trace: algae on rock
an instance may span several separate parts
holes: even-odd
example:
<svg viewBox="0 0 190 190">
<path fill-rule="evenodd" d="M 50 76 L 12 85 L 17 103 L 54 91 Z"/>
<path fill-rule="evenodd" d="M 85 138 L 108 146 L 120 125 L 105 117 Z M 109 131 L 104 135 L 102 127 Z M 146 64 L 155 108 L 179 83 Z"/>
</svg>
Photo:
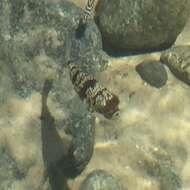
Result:
<svg viewBox="0 0 190 190">
<path fill-rule="evenodd" d="M 166 51 L 161 54 L 161 61 L 167 65 L 176 77 L 183 81 L 189 85 L 190 85 L 190 46 L 177 46 L 179 47 L 174 47 Z"/>
</svg>

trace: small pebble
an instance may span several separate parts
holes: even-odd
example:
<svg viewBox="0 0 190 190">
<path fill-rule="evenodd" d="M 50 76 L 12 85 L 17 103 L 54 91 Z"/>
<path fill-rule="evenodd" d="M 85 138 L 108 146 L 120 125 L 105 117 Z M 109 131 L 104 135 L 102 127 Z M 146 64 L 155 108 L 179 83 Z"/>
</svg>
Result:
<svg viewBox="0 0 190 190">
<path fill-rule="evenodd" d="M 166 84 L 168 78 L 166 70 L 164 66 L 161 62 L 151 61 L 149 62 L 144 62 L 136 66 L 136 70 L 143 80 L 150 85 L 157 88 L 160 88 Z"/>
</svg>

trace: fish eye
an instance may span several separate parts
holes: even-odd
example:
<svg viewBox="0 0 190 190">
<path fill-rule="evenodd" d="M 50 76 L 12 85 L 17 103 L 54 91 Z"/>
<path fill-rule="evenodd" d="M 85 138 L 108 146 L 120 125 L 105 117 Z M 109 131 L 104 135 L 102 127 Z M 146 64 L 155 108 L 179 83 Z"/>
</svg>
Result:
<svg viewBox="0 0 190 190">
<path fill-rule="evenodd" d="M 116 111 L 113 115 L 112 118 L 116 118 L 119 117 L 120 113 L 120 111 Z"/>
</svg>

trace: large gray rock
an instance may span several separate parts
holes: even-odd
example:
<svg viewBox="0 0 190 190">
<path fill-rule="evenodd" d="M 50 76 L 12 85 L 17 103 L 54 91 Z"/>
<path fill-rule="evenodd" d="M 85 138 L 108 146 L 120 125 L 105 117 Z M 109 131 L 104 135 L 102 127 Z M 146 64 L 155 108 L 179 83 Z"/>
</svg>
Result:
<svg viewBox="0 0 190 190">
<path fill-rule="evenodd" d="M 176 39 L 178 35 L 182 30 L 184 26 L 189 14 L 190 4 L 190 0 L 175 0 L 171 1 L 163 0 L 143 0 L 145 1 L 137 0 L 132 1 L 130 0 L 118 0 L 117 2 L 114 0 L 101 0 L 97 10 L 96 20 L 102 33 L 105 48 L 109 50 L 110 47 L 116 51 L 130 52 L 158 50 L 161 49 L 166 48 L 172 45 Z"/>
<path fill-rule="evenodd" d="M 44 66 L 55 69 L 63 69 L 67 64 L 68 61 L 72 56 L 78 64 L 83 65 L 93 73 L 100 69 L 103 64 L 107 61 L 107 56 L 101 51 L 102 45 L 101 36 L 97 27 L 93 21 L 89 22 L 85 31 L 84 36 L 81 40 L 75 39 L 75 31 L 78 25 L 82 10 L 73 4 L 68 2 L 56 3 L 45 3 L 42 1 L 38 2 L 18 0 L 9 2 L 4 0 L 0 4 L 0 15 L 3 22 L 0 23 L 0 58 L 8 68 L 13 85 L 16 89 L 16 93 L 23 97 L 29 95 L 32 90 L 40 90 L 43 84 L 43 80 L 38 81 L 38 79 L 46 78 L 47 71 L 42 76 L 39 72 L 39 70 L 44 70 Z M 42 56 L 48 58 L 43 61 L 42 65 L 37 64 L 37 59 Z"/>
<path fill-rule="evenodd" d="M 71 49 L 75 46 L 75 51 L 79 47 L 77 56 L 82 54 L 84 63 L 88 62 L 89 56 L 97 58 L 99 49 L 101 52 L 101 36 L 94 22 L 90 22 L 82 40 L 75 40 L 74 31 L 77 26 L 82 11 L 71 3 L 65 2 L 61 4 L 50 3 L 44 4 L 42 0 L 38 2 L 21 0 L 11 1 L 3 0 L 0 4 L 0 20 L 6 19 L 0 25 L 0 123 L 0 153 L 1 157 L 0 161 L 1 165 L 0 170 L 0 189 L 13 190 L 40 189 L 44 190 L 67 189 L 67 178 L 79 175 L 84 169 L 88 163 L 92 155 L 94 146 L 94 118 L 85 105 L 79 98 L 73 88 L 69 75 L 69 71 L 67 67 L 67 60 L 71 55 L 76 56 Z M 50 93 L 42 91 L 45 79 L 53 80 Z M 97 59 L 92 59 L 88 66 L 90 68 L 97 64 Z M 72 46 L 68 48 L 67 43 L 68 40 L 72 41 Z M 85 48 L 86 57 L 82 52 Z"/>
<path fill-rule="evenodd" d="M 189 85 L 190 85 L 190 46 L 178 46 L 180 47 L 175 47 L 170 49 L 166 51 L 161 54 L 161 61 L 167 65 L 176 77 Z"/>
</svg>

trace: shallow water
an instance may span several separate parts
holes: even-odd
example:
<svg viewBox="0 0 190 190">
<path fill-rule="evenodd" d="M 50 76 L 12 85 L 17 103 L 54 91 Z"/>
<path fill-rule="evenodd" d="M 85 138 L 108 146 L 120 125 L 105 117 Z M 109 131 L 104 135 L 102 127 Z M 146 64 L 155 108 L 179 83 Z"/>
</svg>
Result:
<svg viewBox="0 0 190 190">
<path fill-rule="evenodd" d="M 110 58 L 108 69 L 97 75 L 98 79 L 116 94 L 120 97 L 120 115 L 112 120 L 108 120 L 96 113 L 96 131 L 94 153 L 90 162 L 82 174 L 73 180 L 69 180 L 68 184 L 72 190 L 78 189 L 81 183 L 89 173 L 96 169 L 103 169 L 107 171 L 117 178 L 124 188 L 139 190 L 178 190 L 176 189 L 190 190 L 190 150 L 189 146 L 190 142 L 190 119 L 189 115 L 190 111 L 190 87 L 177 79 L 165 65 L 168 75 L 168 80 L 166 85 L 159 89 L 151 87 L 143 81 L 135 70 L 135 66 L 145 60 L 159 60 L 160 56 L 160 51 L 155 53 L 132 56 L 121 58 Z M 15 182 L 10 189 L 19 190 L 36 190 L 40 188 L 47 189 L 47 184 L 40 186 L 44 182 L 43 173 L 43 162 L 41 154 L 40 114 L 41 110 L 41 94 L 38 92 L 33 92 L 28 98 L 24 99 L 19 98 L 10 92 L 11 86 L 7 85 L 7 93 L 4 93 L 8 101 L 3 102 L 0 106 L 0 143 L 10 155 L 10 160 L 14 160 L 21 169 L 25 173 L 25 177 Z M 48 104 L 52 114 L 57 120 L 67 118 L 67 110 L 61 109 L 51 93 Z M 175 45 L 185 45 L 190 44 L 190 20 L 187 25 L 176 41 Z M 36 61 L 39 65 L 47 58 L 42 56 Z M 84 6 L 83 1 L 79 1 L 72 0 L 80 6 Z M 67 138 L 61 129 L 59 132 L 62 139 Z M 47 66 L 44 73 L 52 69 Z M 0 177 L 4 171 L 0 169 Z M 79 107 L 82 104 L 79 99 Z M 67 78 L 67 70 L 65 75 Z M 28 187 L 34 187 L 29 189 Z"/>
<path fill-rule="evenodd" d="M 130 189 L 148 190 L 149 189 L 160 189 L 160 184 L 163 184 L 161 177 L 166 178 L 162 171 L 153 178 L 151 173 L 163 165 L 168 164 L 168 170 L 173 170 L 177 172 L 179 177 L 182 181 L 183 187 L 190 188 L 189 179 L 189 168 L 190 170 L 189 156 L 190 150 L 188 146 L 189 142 L 190 123 L 189 114 L 189 96 L 190 94 L 189 87 L 179 81 L 167 70 L 169 77 L 167 85 L 160 89 L 155 89 L 144 83 L 135 71 L 134 64 L 143 60 L 147 60 L 147 56 L 137 56 L 119 60 L 113 60 L 110 67 L 107 71 L 106 76 L 102 76 L 102 80 L 111 87 L 116 94 L 118 94 L 121 102 L 120 106 L 121 112 L 119 117 L 113 121 L 106 121 L 102 118 L 98 117 L 96 130 L 97 134 L 95 152 L 91 161 L 84 173 L 75 181 L 80 181 L 85 175 L 94 169 L 99 168 L 107 170 L 119 179 L 124 186 Z M 167 187 L 170 184 L 165 184 L 163 189 L 177 189 Z M 148 58 L 157 58 L 158 55 L 148 56 Z M 114 76 L 114 80 L 110 80 L 109 76 Z M 147 170 L 151 170 L 150 175 Z M 175 186 L 175 181 L 173 185 Z"/>
<path fill-rule="evenodd" d="M 176 184 L 180 181 L 182 189 L 186 190 L 190 189 L 190 150 L 189 146 L 190 140 L 190 119 L 189 115 L 190 109 L 190 99 L 189 101 L 190 91 L 189 86 L 175 78 L 167 67 L 168 79 L 167 84 L 160 89 L 156 89 L 143 82 L 139 75 L 135 72 L 135 66 L 145 60 L 159 60 L 160 53 L 152 53 L 143 55 L 131 56 L 123 58 L 110 60 L 110 66 L 107 71 L 102 73 L 100 77 L 101 82 L 107 85 L 116 94 L 118 94 L 121 102 L 120 106 L 121 112 L 119 117 L 113 121 L 107 121 L 99 115 L 97 116 L 96 139 L 95 151 L 93 157 L 86 170 L 74 182 L 70 180 L 70 185 L 75 189 L 88 173 L 95 169 L 104 169 L 114 175 L 123 185 L 129 189 L 144 190 L 170 190 L 178 189 Z M 190 20 L 177 39 L 175 45 L 190 45 Z M 173 174 L 172 171 L 175 171 L 177 177 L 173 181 L 168 179 L 168 175 L 172 178 Z M 169 165 L 166 167 L 169 174 L 164 174 L 162 165 Z M 153 171 L 158 170 L 161 165 L 160 173 L 153 175 Z"/>
</svg>

